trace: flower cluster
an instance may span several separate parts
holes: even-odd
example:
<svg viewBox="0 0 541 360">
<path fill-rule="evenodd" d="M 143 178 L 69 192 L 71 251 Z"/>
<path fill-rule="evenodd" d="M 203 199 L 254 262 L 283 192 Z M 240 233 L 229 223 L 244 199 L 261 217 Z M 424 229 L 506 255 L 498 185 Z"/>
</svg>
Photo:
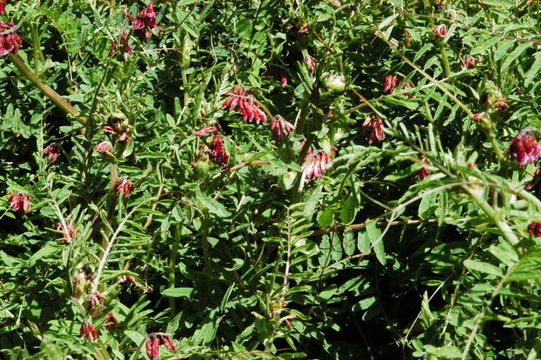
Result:
<svg viewBox="0 0 541 360">
<path fill-rule="evenodd" d="M 311 151 L 307 152 L 304 162 L 301 169 L 303 177 L 309 180 L 315 178 L 320 179 L 326 171 L 326 168 L 331 164 L 333 157 L 331 154 L 327 154 L 322 150 L 318 150 L 313 153 Z"/>
<path fill-rule="evenodd" d="M 518 160 L 519 166 L 522 167 L 526 166 L 528 164 L 537 162 L 539 158 L 539 154 L 541 147 L 537 142 L 536 138 L 531 134 L 531 129 L 527 128 L 516 135 L 511 142 L 510 146 L 508 151 L 512 159 Z"/>
<path fill-rule="evenodd" d="M 207 152 L 207 154 L 213 162 L 214 161 L 216 164 L 220 165 L 222 169 L 226 168 L 229 161 L 229 156 L 224 146 L 223 138 L 219 136 L 215 136 L 212 141 L 210 147 L 210 151 Z"/>
<path fill-rule="evenodd" d="M 11 194 L 8 200 L 8 205 L 10 205 L 12 209 L 13 212 L 19 212 L 23 214 L 26 214 L 30 212 L 31 205 L 30 200 L 27 194 L 17 193 L 13 194 Z"/>
<path fill-rule="evenodd" d="M 469 69 L 475 66 L 480 60 L 473 57 L 469 55 L 466 55 L 462 60 L 462 65 L 467 69 Z"/>
<path fill-rule="evenodd" d="M 103 295 L 98 292 L 92 292 L 88 297 L 88 305 L 89 309 L 94 309 L 96 306 L 101 305 L 102 305 L 104 297 Z"/>
<path fill-rule="evenodd" d="M 103 141 L 95 146 L 94 149 L 95 152 L 102 153 L 111 152 L 113 148 L 111 142 L 107 141 Z"/>
<path fill-rule="evenodd" d="M 437 25 L 433 28 L 433 32 L 436 37 L 440 39 L 443 39 L 447 34 L 447 29 L 445 25 L 441 24 L 442 25 Z"/>
<path fill-rule="evenodd" d="M 161 345 L 164 345 L 171 353 L 176 351 L 173 341 L 167 336 L 162 334 L 153 334 L 148 337 L 148 339 L 145 344 L 147 354 L 150 359 L 155 360 L 159 358 L 159 350 Z"/>
<path fill-rule="evenodd" d="M 532 236 L 537 237 L 541 237 L 541 223 L 539 222 L 532 222 L 528 227 L 528 231 Z"/>
<path fill-rule="evenodd" d="M 144 9 L 139 12 L 137 19 L 133 18 L 133 16 L 129 15 L 128 16 L 132 22 L 132 28 L 137 36 L 142 40 L 147 40 L 151 38 L 153 29 L 161 29 L 156 23 L 156 14 L 154 10 L 153 2 L 150 2 L 148 6 Z"/>
<path fill-rule="evenodd" d="M 278 141 L 289 136 L 291 132 L 295 130 L 295 126 L 287 121 L 280 115 L 277 115 L 272 118 L 270 129 L 273 134 Z"/>
<path fill-rule="evenodd" d="M 133 185 L 129 180 L 122 178 L 118 180 L 117 180 L 113 186 L 113 188 L 114 192 L 118 194 L 122 192 L 124 195 L 124 197 L 128 197 L 133 190 Z"/>
<path fill-rule="evenodd" d="M 312 73 L 315 72 L 316 60 L 317 59 L 312 56 L 307 56 L 309 57 L 304 58 L 304 63 L 306 64 L 308 71 Z"/>
<path fill-rule="evenodd" d="M 383 91 L 385 93 L 390 93 L 394 90 L 397 85 L 397 83 L 398 79 L 396 75 L 387 75 L 385 79 Z"/>
<path fill-rule="evenodd" d="M 120 38 L 119 42 L 115 41 L 112 41 L 109 56 L 112 57 L 122 58 L 123 53 L 124 54 L 131 55 L 133 51 L 131 46 L 128 42 L 129 33 L 127 32 L 123 32 L 120 37 Z"/>
<path fill-rule="evenodd" d="M 51 164 L 55 162 L 60 154 L 60 152 L 58 148 L 54 145 L 51 145 L 42 150 L 42 154 L 45 156 L 47 156 Z"/>
<path fill-rule="evenodd" d="M 234 87 L 232 93 L 227 93 L 228 97 L 224 102 L 222 106 L 223 110 L 233 111 L 237 111 L 241 113 L 243 117 L 243 120 L 249 123 L 256 122 L 254 123 L 258 124 L 266 122 L 267 118 L 266 114 L 260 108 L 251 98 L 250 94 L 240 89 L 241 88 Z"/>
<path fill-rule="evenodd" d="M 118 322 L 113 313 L 111 312 L 110 312 L 105 316 L 104 323 L 105 324 L 104 327 L 105 329 L 110 330 L 115 328 L 118 326 Z"/>
<path fill-rule="evenodd" d="M 423 180 L 429 175 L 430 171 L 430 170 L 428 167 L 424 166 L 414 175 L 417 177 L 421 180 Z M 419 160 L 424 163 L 428 165 L 429 165 L 429 162 L 423 157 L 422 156 Z"/>
<path fill-rule="evenodd" d="M 373 118 L 373 114 L 370 114 L 365 120 L 362 126 L 366 129 L 370 130 L 370 134 L 368 143 L 371 145 L 372 143 L 377 142 L 383 141 L 385 138 L 385 134 L 383 131 L 383 120 L 378 117 L 375 121 Z"/>
<path fill-rule="evenodd" d="M 22 41 L 16 32 L 16 28 L 14 24 L 10 22 L 6 23 L 0 21 L 0 56 L 6 56 L 17 53 L 17 52 L 22 44 Z"/>
<path fill-rule="evenodd" d="M 99 335 L 98 334 L 95 328 L 92 323 L 92 322 L 88 321 L 84 322 L 80 329 L 80 337 L 91 341 L 92 342 L 96 342 L 97 339 Z"/>
<path fill-rule="evenodd" d="M 7 2 L 7 0 L 0 0 L 0 15 L 4 15 L 5 10 L 5 6 Z"/>
</svg>

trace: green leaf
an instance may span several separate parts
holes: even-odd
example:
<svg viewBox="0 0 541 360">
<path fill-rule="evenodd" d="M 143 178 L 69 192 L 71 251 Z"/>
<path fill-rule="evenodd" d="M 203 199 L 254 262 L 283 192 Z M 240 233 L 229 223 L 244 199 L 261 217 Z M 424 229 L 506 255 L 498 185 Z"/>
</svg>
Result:
<svg viewBox="0 0 541 360">
<path fill-rule="evenodd" d="M 346 200 L 342 202 L 342 205 L 340 214 L 340 218 L 342 222 L 342 223 L 350 225 L 354 220 L 356 211 L 355 206 L 355 199 L 351 196 L 349 196 Z"/>
<path fill-rule="evenodd" d="M 182 297 L 190 297 L 192 294 L 194 289 L 189 287 L 181 287 L 177 288 L 169 288 L 162 291 L 162 295 L 169 297 L 173 297 L 177 298 Z"/>
<path fill-rule="evenodd" d="M 320 212 L 317 219 L 318 223 L 321 228 L 327 228 L 331 226 L 334 215 L 334 209 L 330 207 L 327 208 L 326 208 L 321 212 Z"/>
<path fill-rule="evenodd" d="M 381 234 L 381 230 L 378 227 L 376 221 L 371 221 L 367 223 L 366 229 L 368 237 L 373 247 L 374 252 L 378 260 L 382 265 L 386 265 L 386 260 L 384 246 L 383 242 L 383 238 L 380 238 Z"/>
<path fill-rule="evenodd" d="M 303 212 L 305 217 L 311 219 L 313 216 L 317 206 L 322 194 L 321 190 L 323 186 L 318 186 L 311 194 L 306 204 Z"/>
<path fill-rule="evenodd" d="M 217 216 L 222 218 L 226 218 L 231 216 L 231 214 L 222 204 L 215 200 L 211 198 L 201 194 L 197 194 L 197 198 L 201 203 L 203 205 L 213 214 Z"/>
<path fill-rule="evenodd" d="M 484 273 L 492 275 L 499 277 L 503 276 L 502 270 L 497 267 L 491 264 L 484 262 L 477 261 L 475 260 L 468 259 L 464 261 L 464 266 L 471 270 L 473 270 Z"/>
<path fill-rule="evenodd" d="M 537 52 L 534 57 L 535 57 L 535 61 L 527 72 L 524 77 L 525 78 L 524 85 L 526 87 L 528 87 L 532 82 L 539 71 L 541 67 L 541 52 Z"/>
</svg>

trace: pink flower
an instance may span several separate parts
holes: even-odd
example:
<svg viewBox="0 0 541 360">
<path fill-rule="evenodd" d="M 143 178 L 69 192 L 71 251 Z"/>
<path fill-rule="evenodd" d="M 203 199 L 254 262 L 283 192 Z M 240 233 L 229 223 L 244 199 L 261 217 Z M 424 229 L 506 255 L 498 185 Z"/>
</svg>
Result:
<svg viewBox="0 0 541 360">
<path fill-rule="evenodd" d="M 385 138 L 385 134 L 383 131 L 383 120 L 379 117 L 375 120 L 373 120 L 373 114 L 370 114 L 363 123 L 363 127 L 370 130 L 370 134 L 368 143 L 371 145 L 372 143 L 377 142 L 383 141 Z"/>
<path fill-rule="evenodd" d="M 508 151 L 512 159 L 518 160 L 520 167 L 524 167 L 528 164 L 537 162 L 539 158 L 539 154 L 541 147 L 537 142 L 536 138 L 531 134 L 531 129 L 527 128 L 516 135 L 511 142 L 510 146 Z"/>
<path fill-rule="evenodd" d="M 17 53 L 17 52 L 22 44 L 22 41 L 16 32 L 16 28 L 14 24 L 10 22 L 6 23 L 0 21 L 0 57 L 9 55 Z"/>
<path fill-rule="evenodd" d="M 70 224 L 68 223 L 67 222 L 65 227 L 61 224 L 63 223 L 56 223 L 56 228 L 58 231 L 62 231 L 62 237 L 67 240 L 71 240 L 76 235 L 76 231 L 74 227 Z"/>
<path fill-rule="evenodd" d="M 153 2 L 150 2 L 148 6 L 144 9 L 139 12 L 137 19 L 129 18 L 133 20 L 132 28 L 137 36 L 143 40 L 149 40 L 152 36 L 152 29 L 161 29 L 156 23 L 156 14 L 154 11 L 154 7 Z"/>
<path fill-rule="evenodd" d="M 475 66 L 480 60 L 473 57 L 469 55 L 466 55 L 462 60 L 462 65 L 467 69 L 469 69 Z"/>
<path fill-rule="evenodd" d="M 145 344 L 147 354 L 150 359 L 155 360 L 159 358 L 159 349 L 161 342 L 158 336 L 153 335 L 148 338 L 148 339 Z"/>
<path fill-rule="evenodd" d="M 104 324 L 105 322 L 104 328 L 108 330 L 110 330 L 115 328 L 118 326 L 118 322 L 113 313 L 111 312 L 109 312 L 105 317 Z"/>
<path fill-rule="evenodd" d="M 213 161 L 217 164 L 221 166 L 222 170 L 226 168 L 229 161 L 229 156 L 224 146 L 223 138 L 215 135 L 210 146 L 210 151 L 206 153 L 210 158 Z"/>
<path fill-rule="evenodd" d="M 173 352 L 177 351 L 176 350 L 176 349 L 173 342 L 169 337 L 165 335 L 161 335 L 161 344 L 162 344 L 166 347 L 168 351 Z"/>
<path fill-rule="evenodd" d="M 309 57 L 304 58 L 304 63 L 307 65 L 308 71 L 312 73 L 315 72 L 316 60 L 316 58 L 312 56 L 307 56 Z"/>
<path fill-rule="evenodd" d="M 309 180 L 315 178 L 320 179 L 326 172 L 326 168 L 331 164 L 333 156 L 324 152 L 323 150 L 318 150 L 312 153 L 307 151 L 304 162 L 301 168 L 302 174 L 303 177 Z"/>
<path fill-rule="evenodd" d="M 396 75 L 389 75 L 387 76 L 386 76 L 384 84 L 383 92 L 387 93 L 391 93 L 395 88 L 397 84 L 397 81 L 398 79 Z"/>
<path fill-rule="evenodd" d="M 111 143 L 108 141 L 104 141 L 98 144 L 94 147 L 94 151 L 98 152 L 99 153 L 111 152 L 113 148 Z"/>
<path fill-rule="evenodd" d="M 133 184 L 129 181 L 123 178 L 121 178 L 114 183 L 113 190 L 117 193 L 123 193 L 125 197 L 129 196 L 133 189 Z"/>
<path fill-rule="evenodd" d="M 295 130 L 295 126 L 287 121 L 281 116 L 277 115 L 272 119 L 270 128 L 272 132 L 277 140 L 280 140 L 290 135 L 291 131 Z"/>
<path fill-rule="evenodd" d="M 284 71 L 280 71 L 280 75 L 279 73 L 280 78 L 281 86 L 284 87 L 286 86 L 288 82 L 287 75 Z"/>
<path fill-rule="evenodd" d="M 479 113 L 475 113 L 473 117 L 473 121 L 475 122 L 479 122 L 481 120 L 485 119 L 489 119 L 489 115 L 487 113 L 483 112 Z"/>
<path fill-rule="evenodd" d="M 28 195 L 21 193 L 14 193 L 16 194 L 11 194 L 9 200 L 8 198 L 8 203 L 11 207 L 13 212 L 19 212 L 23 214 L 26 214 L 30 212 L 31 204 Z"/>
<path fill-rule="evenodd" d="M 80 331 L 80 337 L 83 338 L 83 337 L 91 341 L 92 342 L 96 342 L 97 338 L 98 338 L 98 334 L 96 330 L 91 322 L 88 321 L 82 324 Z"/>
<path fill-rule="evenodd" d="M 201 137 L 209 134 L 214 134 L 218 133 L 218 128 L 215 126 L 210 126 L 205 128 L 204 128 L 197 131 L 193 132 L 193 135 Z"/>
<path fill-rule="evenodd" d="M 60 154 L 60 152 L 56 146 L 55 145 L 51 145 L 44 149 L 43 148 L 42 154 L 48 157 L 50 162 L 51 163 L 57 162 L 56 161 L 57 159 Z"/>
<path fill-rule="evenodd" d="M 249 123 L 256 122 L 254 123 L 258 124 L 266 122 L 267 118 L 266 114 L 260 108 L 251 98 L 251 95 L 236 87 L 233 88 L 233 93 L 227 93 L 228 97 L 224 102 L 222 106 L 223 110 L 233 111 L 237 111 L 241 113 L 243 117 L 243 120 Z"/>
<path fill-rule="evenodd" d="M 121 275 L 117 278 L 120 283 L 130 283 L 134 285 L 137 285 L 136 281 L 134 277 L 130 275 Z"/>
<path fill-rule="evenodd" d="M 117 53 L 117 49 L 118 45 L 117 41 L 112 41 L 111 47 L 109 55 L 111 57 L 116 57 L 121 58 L 124 53 L 128 55 L 132 55 L 132 48 L 130 44 L 128 42 L 129 33 L 124 31 L 121 35 L 120 39 L 120 43 L 121 51 Z"/>
<path fill-rule="evenodd" d="M 443 24 L 439 25 L 436 25 L 433 29 L 433 33 L 440 39 L 444 38 L 447 34 L 447 30 L 445 25 Z"/>
<path fill-rule="evenodd" d="M 532 236 L 537 237 L 541 237 L 541 223 L 539 222 L 532 222 L 528 227 L 528 231 Z"/>
<path fill-rule="evenodd" d="M 425 179 L 429 174 L 430 173 L 430 169 L 427 167 L 422 167 L 414 176 L 418 177 L 421 181 Z M 430 163 L 423 157 L 422 156 L 419 160 L 428 165 Z"/>
</svg>

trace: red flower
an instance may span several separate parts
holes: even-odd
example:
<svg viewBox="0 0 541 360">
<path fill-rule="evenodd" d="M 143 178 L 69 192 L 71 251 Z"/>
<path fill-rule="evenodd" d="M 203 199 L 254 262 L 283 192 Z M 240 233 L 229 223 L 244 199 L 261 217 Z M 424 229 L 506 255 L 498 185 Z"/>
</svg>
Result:
<svg viewBox="0 0 541 360">
<path fill-rule="evenodd" d="M 111 312 L 109 312 L 106 316 L 104 321 L 105 325 L 104 326 L 105 329 L 110 330 L 115 328 L 118 326 L 118 322 L 113 313 Z"/>
<path fill-rule="evenodd" d="M 532 222 L 528 227 L 528 231 L 532 236 L 537 237 L 541 237 L 541 223 L 539 222 Z"/>
<path fill-rule="evenodd" d="M 127 197 L 129 196 L 133 189 L 133 184 L 129 181 L 123 178 L 116 181 L 112 189 L 116 192 L 114 193 L 119 193 L 123 192 L 124 196 Z"/>
<path fill-rule="evenodd" d="M 62 224 L 63 223 L 56 223 L 56 228 L 58 231 L 62 231 L 62 237 L 67 240 L 71 240 L 76 235 L 76 231 L 74 227 L 70 224 L 66 223 L 66 224 L 65 228 Z"/>
<path fill-rule="evenodd" d="M 469 55 L 466 55 L 462 60 L 462 65 L 467 69 L 469 69 L 475 66 L 480 60 L 473 57 Z"/>
<path fill-rule="evenodd" d="M 112 148 L 112 144 L 108 141 L 104 141 L 98 144 L 94 147 L 94 151 L 98 152 L 99 153 L 111 152 L 113 147 Z"/>
<path fill-rule="evenodd" d="M 145 345 L 147 354 L 150 359 L 155 360 L 159 358 L 159 348 L 161 343 L 159 338 L 157 336 L 153 335 L 148 338 L 148 339 Z"/>
<path fill-rule="evenodd" d="M 508 151 L 512 159 L 518 160 L 520 167 L 524 167 L 528 164 L 537 162 L 539 158 L 539 154 L 541 147 L 537 142 L 536 138 L 531 134 L 531 130 L 528 128 L 526 128 L 517 135 L 512 140 Z"/>
<path fill-rule="evenodd" d="M 436 25 L 433 29 L 433 33 L 440 39 L 444 38 L 447 34 L 447 30 L 445 25 L 441 24 L 443 25 Z"/>
<path fill-rule="evenodd" d="M 303 177 L 309 180 L 315 178 L 320 179 L 326 171 L 326 167 L 327 167 L 331 164 L 333 156 L 324 152 L 323 150 L 318 150 L 313 153 L 307 151 L 304 162 L 301 168 L 302 174 Z"/>
<path fill-rule="evenodd" d="M 386 76 L 384 84 L 383 92 L 387 93 L 387 92 L 391 93 L 395 88 L 397 84 L 397 81 L 398 79 L 396 75 L 390 75 Z"/>
<path fill-rule="evenodd" d="M 284 87 L 286 86 L 288 82 L 287 75 L 284 71 L 280 71 L 280 75 L 279 73 L 280 78 L 281 86 Z"/>
<path fill-rule="evenodd" d="M 503 99 L 504 98 L 500 98 L 498 99 L 497 99 L 495 104 L 494 106 L 496 110 L 501 110 L 509 106 L 509 100 Z"/>
<path fill-rule="evenodd" d="M 175 352 L 176 350 L 176 349 L 173 342 L 169 337 L 165 335 L 161 335 L 161 343 L 171 352 Z"/>
<path fill-rule="evenodd" d="M 197 131 L 193 132 L 193 135 L 198 136 L 204 136 L 208 134 L 214 134 L 218 133 L 218 128 L 215 126 L 211 126 L 204 128 Z"/>
<path fill-rule="evenodd" d="M 121 275 L 117 278 L 120 283 L 130 283 L 134 285 L 137 285 L 136 281 L 134 277 L 129 275 Z"/>
<path fill-rule="evenodd" d="M 7 2 L 7 0 L 0 0 L 0 15 L 4 15 L 5 10 L 5 6 Z"/>
<path fill-rule="evenodd" d="M 96 342 L 97 338 L 98 338 L 98 334 L 96 330 L 91 322 L 84 322 L 80 329 L 80 337 L 85 338 L 91 341 L 92 342 Z"/>
<path fill-rule="evenodd" d="M 383 131 L 383 120 L 379 117 L 375 120 L 373 120 L 373 114 L 370 114 L 364 122 L 362 126 L 371 131 L 368 142 L 370 145 L 375 142 L 379 142 L 385 140 L 385 134 Z"/>
<path fill-rule="evenodd" d="M 54 145 L 50 145 L 42 151 L 42 154 L 48 157 L 50 161 L 50 163 L 52 163 L 56 162 L 57 159 L 60 154 L 60 152 L 56 146 Z"/>
<path fill-rule="evenodd" d="M 224 146 L 223 138 L 215 135 L 210 146 L 210 150 L 207 154 L 216 164 L 220 165 L 222 169 L 226 168 L 229 161 L 229 156 Z"/>
<path fill-rule="evenodd" d="M 89 295 L 88 300 L 88 305 L 89 309 L 92 309 L 99 305 L 101 305 L 104 298 L 105 297 L 98 292 L 93 292 Z"/>
<path fill-rule="evenodd" d="M 487 113 L 483 112 L 479 113 L 475 113 L 473 117 L 473 121 L 476 122 L 478 122 L 483 119 L 489 119 L 489 115 Z"/>
<path fill-rule="evenodd" d="M 13 212 L 19 212 L 23 214 L 26 214 L 30 212 L 31 205 L 30 202 L 28 195 L 20 193 L 14 193 L 16 194 L 11 194 L 8 200 L 8 205 L 12 206 L 11 207 Z"/>
<path fill-rule="evenodd" d="M 17 53 L 17 52 L 22 44 L 21 38 L 17 35 L 16 31 L 17 29 L 14 24 L 10 22 L 6 23 L 0 21 L 0 56 L 6 56 Z"/>
<path fill-rule="evenodd" d="M 309 57 L 304 58 L 304 63 L 307 65 L 308 71 L 312 73 L 315 72 L 316 60 L 316 58 L 312 56 L 307 56 Z"/>
<path fill-rule="evenodd" d="M 266 114 L 259 107 L 251 98 L 251 95 L 236 87 L 233 88 L 233 93 L 227 93 L 229 96 L 224 102 L 222 106 L 222 110 L 235 111 L 240 112 L 243 116 L 243 120 L 249 123 L 256 122 L 254 123 L 258 124 L 266 122 L 267 118 Z"/>
<path fill-rule="evenodd" d="M 425 179 L 429 174 L 430 173 L 430 169 L 427 167 L 423 167 L 413 176 L 419 177 L 419 178 L 421 181 Z M 422 156 L 419 160 L 428 165 L 430 163 L 423 157 Z"/>
<path fill-rule="evenodd" d="M 132 28 L 137 36 L 143 40 L 149 40 L 152 36 L 152 29 L 161 29 L 156 23 L 156 15 L 154 11 L 154 6 L 151 1 L 148 6 L 144 9 L 139 12 L 137 19 L 129 18 L 133 21 Z"/>
<path fill-rule="evenodd" d="M 127 32 L 123 32 L 120 37 L 120 43 L 121 51 L 117 53 L 117 49 L 118 45 L 117 41 L 112 41 L 111 47 L 109 55 L 111 57 L 115 57 L 122 58 L 123 53 L 130 55 L 132 54 L 132 48 L 130 44 L 128 42 L 129 33 Z"/>
<path fill-rule="evenodd" d="M 276 139 L 279 140 L 290 135 L 291 131 L 295 130 L 295 126 L 287 121 L 281 116 L 277 115 L 272 119 L 270 128 Z"/>
</svg>

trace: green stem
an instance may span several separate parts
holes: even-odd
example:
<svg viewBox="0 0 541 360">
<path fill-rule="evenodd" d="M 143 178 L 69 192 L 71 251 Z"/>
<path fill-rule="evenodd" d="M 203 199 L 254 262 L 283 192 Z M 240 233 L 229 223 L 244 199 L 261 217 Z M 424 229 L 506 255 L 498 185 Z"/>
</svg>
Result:
<svg viewBox="0 0 541 360">
<path fill-rule="evenodd" d="M 40 58 L 39 54 L 40 52 L 40 48 L 39 37 L 34 24 L 31 24 L 30 27 L 32 38 L 33 44 L 34 68 L 34 72 L 39 79 L 39 62 Z"/>
<path fill-rule="evenodd" d="M 490 131 L 491 132 L 486 132 L 486 134 L 490 141 L 496 156 L 499 162 L 503 163 L 505 160 L 505 158 L 500 148 L 496 138 L 492 132 Z"/>
<path fill-rule="evenodd" d="M 441 53 L 442 60 L 444 68 L 445 75 L 448 79 L 451 75 L 451 73 L 449 60 L 446 52 L 445 43 L 441 41 L 439 41 L 439 45 Z"/>
<path fill-rule="evenodd" d="M 56 105 L 64 111 L 69 114 L 75 117 L 78 122 L 85 125 L 87 121 L 86 117 L 79 116 L 79 111 L 73 107 L 70 103 L 63 98 L 56 92 L 44 83 L 28 68 L 24 62 L 17 54 L 12 54 L 8 56 L 10 59 L 23 75 L 24 77 L 30 81 L 39 88 L 41 92 L 45 95 Z"/>
<path fill-rule="evenodd" d="M 168 278 L 169 284 L 169 288 L 175 288 L 175 268 L 177 260 L 178 250 L 182 229 L 182 223 L 177 226 L 175 230 L 175 234 L 171 248 L 171 252 L 169 262 L 169 274 Z M 176 303 L 174 297 L 169 297 L 169 304 L 171 317 L 174 317 L 176 313 Z"/>
</svg>

